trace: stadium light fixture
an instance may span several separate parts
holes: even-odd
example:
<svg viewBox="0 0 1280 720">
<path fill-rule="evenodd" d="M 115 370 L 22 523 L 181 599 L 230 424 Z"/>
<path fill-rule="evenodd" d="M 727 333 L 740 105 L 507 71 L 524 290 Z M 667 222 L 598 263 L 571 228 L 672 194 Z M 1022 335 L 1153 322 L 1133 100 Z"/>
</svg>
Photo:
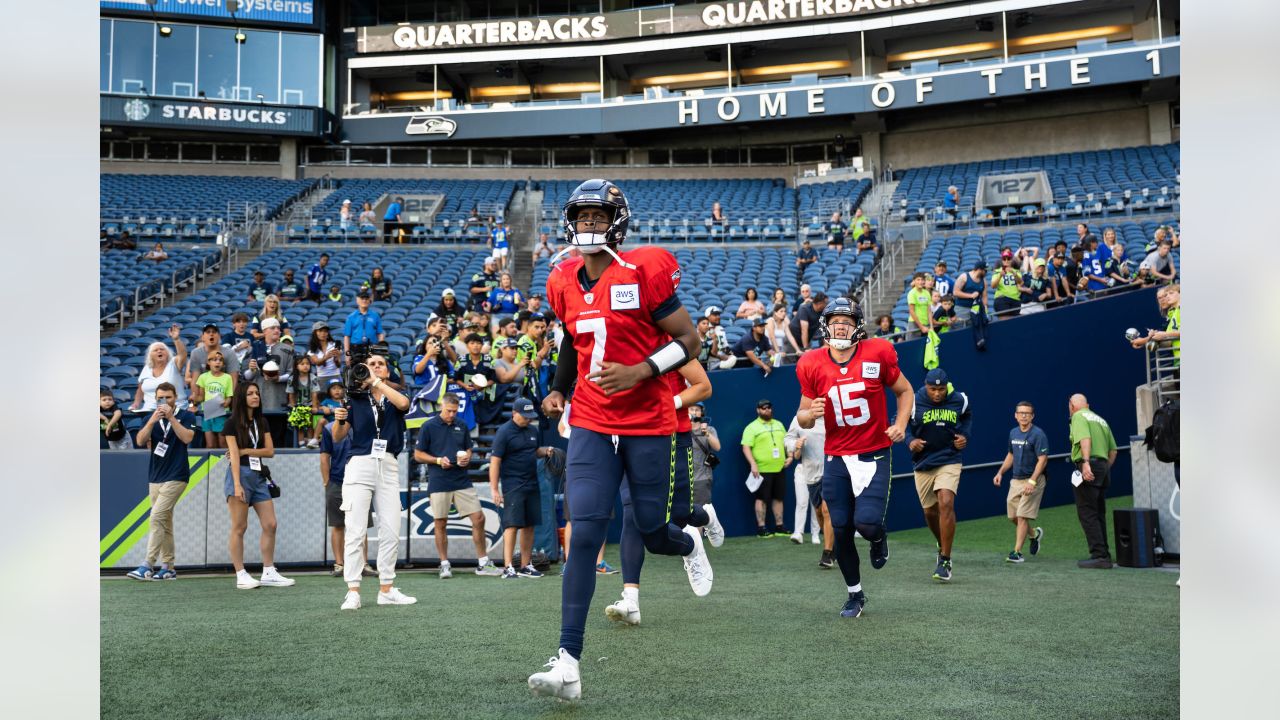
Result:
<svg viewBox="0 0 1280 720">
<path fill-rule="evenodd" d="M 171 36 L 173 31 L 171 26 L 166 25 L 160 25 L 158 28 L 158 32 L 161 37 L 167 38 Z"/>
<path fill-rule="evenodd" d="M 596 92 L 600 91 L 600 83 L 592 81 L 590 82 L 562 82 L 556 83 L 538 84 L 534 86 L 534 90 L 539 94 L 566 94 Z"/>
<path fill-rule="evenodd" d="M 845 69 L 850 68 L 850 63 L 845 60 L 829 60 L 827 61 L 818 61 L 747 68 L 740 69 L 742 77 L 754 77 L 774 75 L 787 75 Z"/>
<path fill-rule="evenodd" d="M 645 86 L 668 85 L 683 83 L 705 81 L 722 81 L 727 79 L 728 71 L 724 70 L 655 76 L 636 80 L 636 84 Z"/>
<path fill-rule="evenodd" d="M 452 92 L 447 90 L 425 90 L 421 91 L 405 91 L 381 94 L 380 99 L 384 101 L 416 101 L 446 99 L 452 98 Z"/>
<path fill-rule="evenodd" d="M 234 37 L 236 44 L 243 44 L 247 41 L 247 36 L 241 29 L 237 29 Z"/>
<path fill-rule="evenodd" d="M 1057 32 L 1018 38 L 1010 38 L 1009 43 L 1010 47 L 1022 48 L 1053 43 L 1069 42 L 1090 39 L 1120 37 L 1132 34 L 1132 26 L 1126 25 L 1111 25 L 1075 30 Z"/>
<path fill-rule="evenodd" d="M 1000 44 L 993 41 L 982 42 L 965 44 L 891 54 L 886 56 L 887 62 L 906 62 L 990 51 L 999 50 Z"/>
<path fill-rule="evenodd" d="M 484 98 L 530 95 L 532 91 L 530 87 L 522 85 L 501 85 L 476 88 L 472 89 L 471 93 L 473 97 Z"/>
</svg>

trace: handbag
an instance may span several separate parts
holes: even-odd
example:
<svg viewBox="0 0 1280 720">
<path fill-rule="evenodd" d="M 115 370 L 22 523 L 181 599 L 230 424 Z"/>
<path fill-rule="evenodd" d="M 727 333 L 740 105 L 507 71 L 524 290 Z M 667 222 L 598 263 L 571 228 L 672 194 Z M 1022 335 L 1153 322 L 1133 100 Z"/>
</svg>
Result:
<svg viewBox="0 0 1280 720">
<path fill-rule="evenodd" d="M 281 497 L 281 490 L 279 486 L 273 482 L 269 467 L 263 464 L 259 473 L 260 477 L 265 481 L 270 497 L 274 499 Z"/>
</svg>

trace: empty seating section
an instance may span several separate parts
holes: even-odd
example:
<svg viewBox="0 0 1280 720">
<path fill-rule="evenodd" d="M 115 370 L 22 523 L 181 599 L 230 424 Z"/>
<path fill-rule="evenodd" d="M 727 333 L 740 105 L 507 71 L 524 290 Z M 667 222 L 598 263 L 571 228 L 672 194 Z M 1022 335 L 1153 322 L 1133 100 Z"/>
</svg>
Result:
<svg viewBox="0 0 1280 720">
<path fill-rule="evenodd" d="M 100 253 L 100 320 L 110 319 L 119 323 L 134 310 L 135 304 L 147 304 L 187 286 L 220 263 L 222 253 L 216 247 L 193 248 L 167 247 L 168 259 L 158 262 L 140 259 L 150 247 L 132 251 L 112 250 Z"/>
<path fill-rule="evenodd" d="M 259 177 L 104 174 L 100 178 L 100 214 L 103 228 L 113 235 L 126 230 L 136 237 L 179 237 L 185 240 L 214 240 L 227 221 L 244 217 L 246 204 L 263 204 L 267 218 L 274 216 L 288 203 L 300 197 L 315 184 L 315 180 L 291 181 Z"/>
<path fill-rule="evenodd" d="M 343 297 L 341 303 L 305 301 L 281 304 L 298 352 L 305 349 L 310 339 L 312 325 L 317 319 L 329 322 L 334 338 L 341 343 L 343 322 L 355 308 L 355 294 L 377 265 L 393 282 L 393 301 L 374 302 L 374 309 L 381 313 L 390 349 L 403 355 L 411 353 L 444 289 L 453 288 L 463 297 L 473 274 L 482 270 L 483 251 L 467 251 L 371 248 L 330 251 L 330 284 L 340 285 Z M 253 273 L 262 269 L 270 283 L 278 284 L 285 269 L 294 268 L 296 277 L 302 279 L 319 256 L 316 250 L 291 248 L 270 251 L 198 293 L 132 324 L 100 342 L 100 382 L 113 391 L 121 402 L 131 403 L 148 344 L 158 340 L 168 343 L 167 330 L 175 321 L 183 326 L 182 337 L 190 348 L 198 341 L 203 323 L 213 321 L 223 328 L 224 339 L 231 329 L 231 315 L 241 310 L 252 318 L 261 311 L 260 303 L 246 301 Z"/>
<path fill-rule="evenodd" d="M 717 249 L 679 248 L 672 251 L 684 270 L 677 295 L 696 320 L 707 306 L 715 305 L 723 308 L 722 324 L 730 341 L 734 342 L 749 330 L 750 321 L 734 318 L 748 287 L 755 287 L 761 301 L 771 310 L 769 301 L 775 288 L 782 288 L 786 294 L 789 314 L 802 282 L 810 284 L 814 292 L 822 291 L 832 296 L 848 294 L 859 289 L 876 263 L 871 253 L 864 253 L 859 257 L 848 251 L 841 254 L 823 249 L 819 251 L 819 260 L 807 268 L 802 278 L 797 278 L 794 249 L 774 248 L 758 248 L 726 251 Z M 547 259 L 535 264 L 530 291 L 544 293 L 550 269 Z"/>
<path fill-rule="evenodd" d="M 949 186 L 956 186 L 960 194 L 957 224 L 995 224 L 1003 213 L 1009 217 L 1002 224 L 1029 220 L 1124 215 L 1139 212 L 1170 213 L 1179 194 L 1180 148 L 1178 144 L 1046 155 L 915 168 L 904 171 L 892 199 L 897 218 L 907 222 L 936 216 L 935 211 L 942 207 L 943 197 Z M 979 179 L 983 175 L 1035 169 L 1045 169 L 1053 192 L 1053 202 L 1043 207 L 1023 206 L 994 209 L 974 209 Z"/>
<path fill-rule="evenodd" d="M 338 188 L 313 209 L 311 225 L 296 225 L 287 229 L 291 240 L 334 241 L 377 238 L 378 230 L 376 225 L 361 225 L 357 222 L 363 203 L 368 202 L 376 208 L 384 196 L 411 195 L 442 195 L 443 202 L 429 224 L 424 223 L 410 228 L 416 241 L 468 241 L 481 242 L 487 239 L 486 229 L 477 225 L 465 226 L 473 206 L 484 217 L 492 215 L 502 219 L 517 187 L 515 181 L 501 180 L 379 179 L 346 179 L 336 181 Z M 348 199 L 352 201 L 351 222 L 345 230 L 342 226 L 340 213 L 343 201 Z M 384 211 L 378 210 L 377 221 L 381 224 Z"/>
<path fill-rule="evenodd" d="M 688 180 L 619 180 L 618 184 L 626 194 L 632 211 L 630 237 L 637 242 L 675 243 L 721 241 L 795 241 L 796 192 L 781 179 Z M 561 208 L 580 181 L 544 181 L 543 186 L 543 210 L 540 231 L 555 237 L 561 234 Z M 719 201 L 726 221 L 723 225 L 710 223 L 713 203 Z"/>
<path fill-rule="evenodd" d="M 990 283 L 991 272 L 1000 267 L 1000 250 L 1006 246 L 1015 251 L 1023 247 L 1034 247 L 1039 249 L 1038 257 L 1042 257 L 1060 240 L 1066 242 L 1069 247 L 1075 245 L 1077 236 L 1074 225 L 1061 224 L 1034 230 L 993 231 L 984 233 L 966 232 L 942 234 L 933 236 L 913 272 L 933 273 L 938 260 L 946 261 L 948 268 L 948 275 L 954 279 L 961 273 L 970 270 L 978 259 L 984 259 L 989 267 L 986 282 Z M 1134 272 L 1146 255 L 1146 250 L 1160 225 L 1167 225 L 1180 232 L 1177 220 L 1173 218 L 1153 218 L 1140 221 L 1104 222 L 1090 225 L 1090 230 L 1101 239 L 1103 233 L 1108 227 L 1116 230 L 1118 244 L 1125 248 L 1125 256 Z M 910 326 L 906 297 L 910 284 L 910 273 L 903 278 L 903 290 L 891 313 L 896 326 L 905 328 Z M 1176 247 L 1172 253 L 1175 268 L 1180 272 L 1180 252 Z M 1021 272 L 1029 272 L 1030 268 L 1023 266 Z M 993 297 L 988 288 L 988 301 Z M 875 318 L 868 318 L 869 324 Z"/>
</svg>

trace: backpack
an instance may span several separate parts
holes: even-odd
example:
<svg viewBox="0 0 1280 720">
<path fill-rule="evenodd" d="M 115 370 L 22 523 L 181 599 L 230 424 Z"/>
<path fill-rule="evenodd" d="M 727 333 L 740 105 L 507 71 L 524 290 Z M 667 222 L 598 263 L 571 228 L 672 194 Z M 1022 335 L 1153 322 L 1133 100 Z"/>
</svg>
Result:
<svg viewBox="0 0 1280 720">
<path fill-rule="evenodd" d="M 1158 460 L 1167 463 L 1176 463 L 1180 461 L 1180 404 L 1178 400 L 1170 399 L 1161 404 L 1154 414 L 1152 424 L 1146 429 L 1144 441 L 1149 450 L 1154 450 Z"/>
</svg>

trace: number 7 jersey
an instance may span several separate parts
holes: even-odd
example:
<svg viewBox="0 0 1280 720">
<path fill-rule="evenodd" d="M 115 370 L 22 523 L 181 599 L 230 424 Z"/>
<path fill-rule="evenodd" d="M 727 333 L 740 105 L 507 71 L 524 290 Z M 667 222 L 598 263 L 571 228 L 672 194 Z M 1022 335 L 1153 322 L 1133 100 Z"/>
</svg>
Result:
<svg viewBox="0 0 1280 720">
<path fill-rule="evenodd" d="M 885 390 L 896 382 L 900 375 L 896 352 L 891 343 L 882 339 L 870 338 L 859 341 L 851 359 L 843 365 L 834 361 L 826 347 L 809 350 L 798 361 L 796 371 L 802 394 L 810 398 L 826 398 L 826 406 L 823 420 L 826 433 L 824 451 L 826 455 L 843 456 L 872 452 L 889 446 L 891 442 L 885 432 L 889 424 Z"/>
<path fill-rule="evenodd" d="M 631 389 L 608 396 L 587 376 L 600 370 L 604 361 L 629 365 L 640 364 L 670 338 L 656 323 L 682 306 L 675 294 L 682 274 L 674 256 L 659 247 L 643 246 L 620 254 L 634 269 L 613 262 L 589 290 L 583 283 L 582 258 L 569 258 L 557 265 L 547 280 L 547 300 L 572 337 L 578 359 L 571 425 L 611 435 L 669 435 L 676 432 L 676 418 L 670 382 L 664 377 L 646 379 Z"/>
</svg>

